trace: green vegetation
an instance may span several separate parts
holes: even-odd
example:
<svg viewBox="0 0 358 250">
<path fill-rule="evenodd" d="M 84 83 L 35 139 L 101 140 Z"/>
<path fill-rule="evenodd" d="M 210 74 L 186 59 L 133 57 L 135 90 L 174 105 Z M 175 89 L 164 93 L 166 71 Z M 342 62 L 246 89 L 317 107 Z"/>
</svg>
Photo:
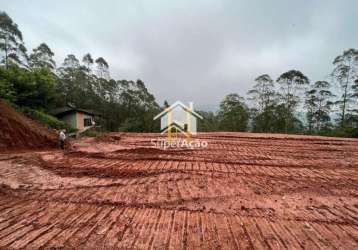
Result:
<svg viewBox="0 0 358 250">
<path fill-rule="evenodd" d="M 23 107 L 18 110 L 25 114 L 29 117 L 40 122 L 50 128 L 59 130 L 62 129 L 66 129 L 66 131 L 71 132 L 75 132 L 75 130 L 73 129 L 68 125 L 62 121 L 58 120 L 57 118 L 43 112 L 26 107 Z"/>
<path fill-rule="evenodd" d="M 220 104 L 219 112 L 217 116 L 219 125 L 219 129 L 223 131 L 246 131 L 249 117 L 248 108 L 244 102 L 244 98 L 236 94 L 228 94 Z"/>
<path fill-rule="evenodd" d="M 101 120 L 97 121 L 104 130 L 113 131 L 123 130 L 128 131 L 157 131 L 159 125 L 152 120 L 153 116 L 159 112 L 160 108 L 154 97 L 147 89 L 141 80 L 132 81 L 111 79 L 108 64 L 102 56 L 94 60 L 89 53 L 83 56 L 82 61 L 78 60 L 75 55 L 69 54 L 58 68 L 53 58 L 54 54 L 47 44 L 42 43 L 28 56 L 22 38 L 22 34 L 18 27 L 6 13 L 0 11 L 0 97 L 22 107 L 48 112 L 55 107 L 60 107 L 70 103 L 82 108 L 95 111 L 101 115 Z M 35 112 L 28 112 L 29 115 L 52 127 L 62 127 L 53 120 Z"/>
<path fill-rule="evenodd" d="M 81 136 L 96 137 L 100 135 L 101 135 L 101 133 L 97 131 L 91 130 L 87 130 L 83 132 L 82 131 Z"/>
<path fill-rule="evenodd" d="M 217 114 L 209 112 L 200 112 L 205 119 L 198 122 L 199 131 L 248 131 L 256 132 L 314 134 L 331 136 L 358 137 L 358 50 L 349 49 L 335 59 L 333 63 L 334 68 L 330 78 L 331 82 L 320 80 L 311 85 L 308 77 L 298 70 L 292 70 L 285 72 L 274 82 L 268 74 L 261 75 L 256 78 L 252 89 L 248 91 L 247 101 L 252 105 L 245 104 L 244 99 L 236 94 L 228 94 L 221 103 Z M 305 112 L 305 123 L 302 119 L 299 114 Z"/>
<path fill-rule="evenodd" d="M 159 123 L 152 119 L 161 109 L 154 97 L 148 90 L 143 81 L 119 80 L 113 79 L 110 74 L 110 66 L 103 57 L 93 58 L 89 52 L 79 59 L 73 54 L 67 55 L 62 64 L 57 66 L 54 60 L 54 53 L 46 43 L 42 43 L 28 54 L 21 32 L 16 24 L 5 12 L 0 12 L 0 97 L 18 106 L 28 115 L 42 122 L 52 128 L 68 128 L 64 123 L 47 114 L 51 109 L 71 103 L 81 108 L 93 110 L 101 115 L 100 121 L 95 121 L 106 131 L 127 131 L 144 132 L 159 131 Z M 299 70 L 290 70 L 281 74 L 275 82 L 268 74 L 259 75 L 255 80 L 246 100 L 237 93 L 231 93 L 222 99 L 217 113 L 198 111 L 205 119 L 198 122 L 198 131 L 241 131 L 319 134 L 333 136 L 358 137 L 358 49 L 348 49 L 334 59 L 329 79 L 310 83 L 309 78 Z M 164 107 L 170 105 L 165 101 Z"/>
</svg>

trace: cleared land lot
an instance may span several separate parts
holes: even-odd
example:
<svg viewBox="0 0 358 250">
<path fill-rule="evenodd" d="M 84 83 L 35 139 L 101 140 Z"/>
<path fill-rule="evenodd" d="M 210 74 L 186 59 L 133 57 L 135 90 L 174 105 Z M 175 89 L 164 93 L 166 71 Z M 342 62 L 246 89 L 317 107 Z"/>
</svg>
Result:
<svg viewBox="0 0 358 250">
<path fill-rule="evenodd" d="M 244 248 L 267 249 L 287 248 L 292 249 L 358 249 L 358 140 L 316 137 L 239 133 L 208 133 L 199 135 L 200 140 L 207 140 L 210 146 L 206 149 L 188 150 L 160 150 L 151 148 L 150 140 L 158 138 L 156 134 L 111 134 L 95 139 L 82 139 L 75 143 L 70 152 L 46 151 L 0 154 L 0 247 L 13 248 L 50 248 L 57 247 L 70 248 L 189 249 L 240 249 Z"/>
</svg>

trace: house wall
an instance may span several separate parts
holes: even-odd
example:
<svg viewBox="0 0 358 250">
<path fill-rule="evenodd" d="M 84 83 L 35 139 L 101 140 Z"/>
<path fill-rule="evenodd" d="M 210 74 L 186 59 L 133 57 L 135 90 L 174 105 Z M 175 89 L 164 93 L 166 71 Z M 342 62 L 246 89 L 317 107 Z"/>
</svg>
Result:
<svg viewBox="0 0 358 250">
<path fill-rule="evenodd" d="M 76 115 L 77 125 L 77 129 L 79 130 L 83 130 L 84 128 L 84 114 L 80 112 L 77 112 Z"/>
<path fill-rule="evenodd" d="M 80 130 L 80 131 L 90 127 L 92 126 L 84 126 L 84 119 L 89 119 L 93 120 L 93 116 L 80 112 L 74 112 L 61 117 L 61 121 L 62 120 L 73 128 Z"/>
<path fill-rule="evenodd" d="M 77 124 L 76 113 L 72 113 L 68 114 L 62 117 L 61 120 L 68 124 L 69 125 L 73 128 L 77 128 Z"/>
</svg>

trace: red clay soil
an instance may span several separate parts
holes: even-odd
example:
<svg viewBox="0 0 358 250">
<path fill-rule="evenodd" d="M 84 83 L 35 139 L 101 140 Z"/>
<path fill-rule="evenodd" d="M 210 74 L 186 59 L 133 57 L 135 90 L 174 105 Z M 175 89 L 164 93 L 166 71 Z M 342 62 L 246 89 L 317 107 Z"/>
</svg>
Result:
<svg viewBox="0 0 358 250">
<path fill-rule="evenodd" d="M 56 138 L 56 134 L 50 131 L 45 127 L 37 122 L 19 113 L 6 103 L 0 99 L 0 153 L 6 151 L 15 150 L 37 149 L 55 147 L 57 144 Z"/>
<path fill-rule="evenodd" d="M 202 133 L 196 138 L 208 141 L 208 148 L 191 150 L 183 149 L 164 150 L 152 147 L 151 141 L 159 139 L 157 134 L 123 134 L 109 134 L 99 139 L 84 138 L 73 143 L 73 148 L 67 153 L 55 151 L 0 155 L 0 248 L 13 249 L 25 248 L 32 249 L 44 248 L 79 249 L 358 249 L 358 140 L 308 136 L 238 133 Z"/>
</svg>

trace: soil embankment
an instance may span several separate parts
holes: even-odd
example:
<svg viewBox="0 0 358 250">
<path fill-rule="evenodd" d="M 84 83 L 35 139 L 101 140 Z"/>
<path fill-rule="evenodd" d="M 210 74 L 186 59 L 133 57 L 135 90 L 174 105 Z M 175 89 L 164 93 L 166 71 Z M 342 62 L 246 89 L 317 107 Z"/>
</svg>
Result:
<svg viewBox="0 0 358 250">
<path fill-rule="evenodd" d="M 18 112 L 4 101 L 0 99 L 0 152 L 34 149 L 42 149 L 56 147 L 57 143 L 56 137 L 57 137 L 55 133 L 50 131 L 46 127 L 35 121 Z"/>
</svg>

